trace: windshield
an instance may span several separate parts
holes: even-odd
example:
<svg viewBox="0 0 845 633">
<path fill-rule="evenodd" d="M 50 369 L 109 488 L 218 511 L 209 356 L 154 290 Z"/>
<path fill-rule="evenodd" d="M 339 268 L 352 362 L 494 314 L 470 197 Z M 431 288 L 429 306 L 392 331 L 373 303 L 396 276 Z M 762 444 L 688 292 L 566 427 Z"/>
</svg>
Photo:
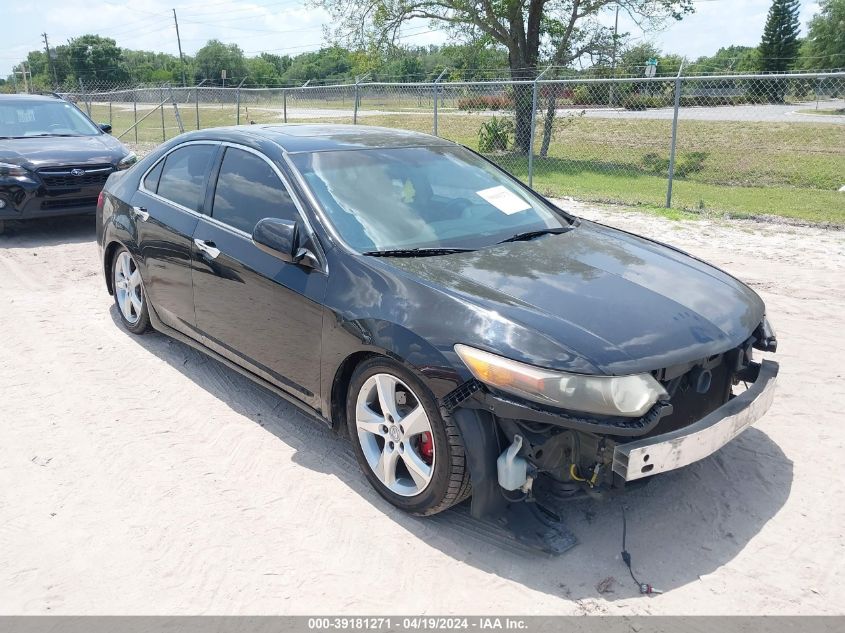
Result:
<svg viewBox="0 0 845 633">
<path fill-rule="evenodd" d="M 481 248 L 527 231 L 558 229 L 569 226 L 564 217 L 551 210 L 547 204 L 481 158 L 462 148 L 450 146 L 332 151 L 297 154 L 291 156 L 336 230 L 347 244 L 360 252 L 423 248 Z"/>
<path fill-rule="evenodd" d="M 0 137 L 14 138 L 46 135 L 51 136 L 92 136 L 100 134 L 101 130 L 90 121 L 72 104 L 57 99 L 53 101 L 24 101 L 0 102 Z"/>
</svg>

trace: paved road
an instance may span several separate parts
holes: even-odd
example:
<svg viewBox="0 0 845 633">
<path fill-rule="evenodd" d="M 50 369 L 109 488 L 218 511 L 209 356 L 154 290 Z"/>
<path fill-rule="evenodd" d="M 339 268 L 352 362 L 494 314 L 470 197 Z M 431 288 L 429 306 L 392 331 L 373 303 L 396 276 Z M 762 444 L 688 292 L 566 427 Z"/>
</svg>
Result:
<svg viewBox="0 0 845 633">
<path fill-rule="evenodd" d="M 806 111 L 816 109 L 816 102 L 802 104 L 776 105 L 750 105 L 711 107 L 687 107 L 680 110 L 679 119 L 684 120 L 757 122 L 822 123 L 845 124 L 845 115 L 815 115 Z M 674 111 L 673 107 L 640 111 L 633 111 L 621 109 L 595 109 L 586 111 L 586 116 L 595 118 L 672 120 Z M 820 102 L 819 109 L 830 109 L 845 108 L 845 100 Z M 580 112 L 580 109 L 557 109 L 558 115 L 565 115 L 574 112 Z"/>
<path fill-rule="evenodd" d="M 816 101 L 802 104 L 776 105 L 754 105 L 682 108 L 680 116 L 682 120 L 810 123 L 824 123 L 845 125 L 845 115 L 816 115 L 806 111 L 816 109 Z M 643 111 L 632 111 L 623 109 L 595 108 L 586 110 L 585 116 L 593 118 L 671 120 L 673 116 L 673 108 L 650 109 Z M 293 121 L 300 120 L 352 118 L 352 109 L 330 108 L 308 108 L 289 106 L 287 110 L 288 120 Z M 357 115 L 361 117 L 432 114 L 430 111 L 414 109 L 361 109 Z M 446 108 L 441 111 L 443 116 L 465 116 L 476 117 L 508 114 L 506 112 L 466 112 Z M 259 104 L 244 104 L 244 108 L 257 112 L 273 112 L 282 120 L 284 110 L 282 107 L 265 107 Z M 845 100 L 830 100 L 818 103 L 819 109 L 830 109 L 845 108 Z M 580 112 L 581 108 L 561 108 L 556 111 L 559 116 Z M 153 104 L 137 104 L 138 111 L 147 111 L 157 106 Z M 116 109 L 131 110 L 132 104 L 113 104 Z M 220 109 L 220 104 L 202 104 L 201 109 Z M 235 104 L 227 104 L 233 108 Z"/>
<path fill-rule="evenodd" d="M 845 115 L 816 115 L 805 111 L 814 109 L 817 105 L 813 102 L 808 104 L 772 105 L 753 105 L 710 107 L 688 107 L 680 110 L 680 120 L 755 122 L 820 123 L 845 125 Z M 604 119 L 626 119 L 669 120 L 673 119 L 673 108 L 661 108 L 642 111 L 633 111 L 622 109 L 586 109 L 586 117 Z M 351 110 L 324 108 L 301 108 L 289 107 L 287 111 L 289 120 L 315 119 L 329 119 L 353 116 Z M 431 114 L 414 110 L 368 109 L 359 111 L 358 117 L 412 114 Z M 442 116 L 465 116 L 474 117 L 497 114 L 508 114 L 504 112 L 477 113 L 444 109 Z M 819 105 L 820 109 L 845 108 L 845 101 L 841 101 L 826 102 Z M 559 116 L 582 112 L 580 108 L 561 108 L 556 111 Z M 279 108 L 265 108 L 253 107 L 254 110 L 269 111 L 281 114 L 283 110 Z"/>
</svg>

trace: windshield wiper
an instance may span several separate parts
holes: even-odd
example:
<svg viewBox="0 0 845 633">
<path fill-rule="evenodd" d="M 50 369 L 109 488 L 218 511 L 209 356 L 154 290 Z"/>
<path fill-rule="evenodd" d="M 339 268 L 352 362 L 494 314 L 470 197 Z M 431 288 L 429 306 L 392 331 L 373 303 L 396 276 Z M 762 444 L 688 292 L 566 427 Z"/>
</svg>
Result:
<svg viewBox="0 0 845 633">
<path fill-rule="evenodd" d="M 378 257 L 421 257 L 443 255 L 465 252 L 470 252 L 474 250 L 469 248 L 455 248 L 438 247 L 434 248 L 419 248 L 399 249 L 368 251 L 361 253 L 364 255 Z"/>
<path fill-rule="evenodd" d="M 563 227 L 559 228 L 549 228 L 518 233 L 497 243 L 499 244 L 518 241 L 527 241 L 543 235 L 552 234 L 562 234 L 570 231 L 572 227 Z"/>
</svg>

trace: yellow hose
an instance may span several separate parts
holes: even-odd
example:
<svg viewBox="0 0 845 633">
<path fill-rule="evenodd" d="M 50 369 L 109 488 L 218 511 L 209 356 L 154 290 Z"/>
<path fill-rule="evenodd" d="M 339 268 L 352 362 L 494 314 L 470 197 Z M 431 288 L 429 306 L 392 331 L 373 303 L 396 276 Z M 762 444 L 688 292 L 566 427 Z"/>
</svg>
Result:
<svg viewBox="0 0 845 633">
<path fill-rule="evenodd" d="M 571 478 L 576 481 L 583 482 L 588 481 L 584 478 L 579 477 L 576 472 L 576 466 L 574 463 L 570 465 L 569 473 Z"/>
</svg>

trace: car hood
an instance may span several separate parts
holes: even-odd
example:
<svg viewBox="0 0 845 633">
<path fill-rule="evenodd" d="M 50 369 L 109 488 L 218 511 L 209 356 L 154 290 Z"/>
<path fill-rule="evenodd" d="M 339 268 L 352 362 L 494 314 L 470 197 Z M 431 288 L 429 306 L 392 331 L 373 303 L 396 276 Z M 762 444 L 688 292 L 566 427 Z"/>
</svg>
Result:
<svg viewBox="0 0 845 633">
<path fill-rule="evenodd" d="M 532 330 L 547 341 L 547 352 L 537 354 L 537 346 L 518 360 L 548 367 L 615 374 L 653 370 L 727 351 L 746 340 L 763 318 L 765 307 L 759 296 L 741 282 L 722 271 L 673 248 L 584 220 L 578 227 L 564 234 L 544 236 L 531 241 L 507 243 L 473 252 L 427 258 L 390 258 L 388 263 L 414 276 L 420 282 L 483 308 L 493 322 L 502 319 Z M 503 349 L 481 331 L 475 340 L 462 341 L 518 357 L 520 350 Z"/>
<path fill-rule="evenodd" d="M 33 170 L 41 167 L 50 166 L 115 163 L 130 151 L 119 141 L 108 134 L 92 136 L 58 137 L 38 137 L 0 140 L 0 161 L 14 163 Z"/>
</svg>

